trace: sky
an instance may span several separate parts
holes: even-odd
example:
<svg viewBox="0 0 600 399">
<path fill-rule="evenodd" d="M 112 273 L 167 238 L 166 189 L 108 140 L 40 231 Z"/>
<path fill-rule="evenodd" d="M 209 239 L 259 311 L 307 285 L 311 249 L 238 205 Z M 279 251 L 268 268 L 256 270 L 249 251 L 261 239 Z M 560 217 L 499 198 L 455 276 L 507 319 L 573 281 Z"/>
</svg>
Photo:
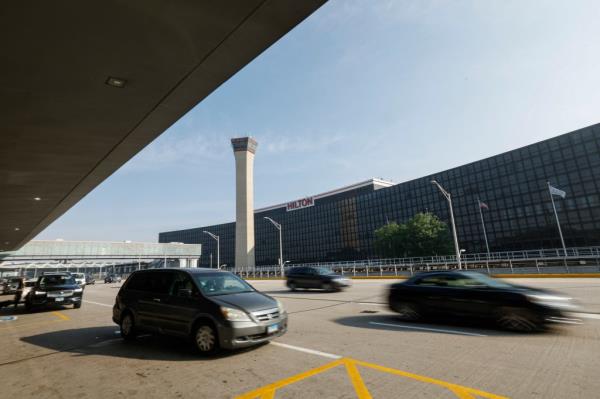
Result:
<svg viewBox="0 0 600 399">
<path fill-rule="evenodd" d="M 398 183 L 454 167 L 600 122 L 600 23 L 600 4 L 596 1 L 529 1 L 331 0 L 206 98 L 37 237 L 47 239 L 157 242 L 159 232 L 229 222 L 235 219 L 235 165 L 229 138 L 251 135 L 259 142 L 255 162 L 255 208 L 286 202 L 375 177 Z"/>
</svg>

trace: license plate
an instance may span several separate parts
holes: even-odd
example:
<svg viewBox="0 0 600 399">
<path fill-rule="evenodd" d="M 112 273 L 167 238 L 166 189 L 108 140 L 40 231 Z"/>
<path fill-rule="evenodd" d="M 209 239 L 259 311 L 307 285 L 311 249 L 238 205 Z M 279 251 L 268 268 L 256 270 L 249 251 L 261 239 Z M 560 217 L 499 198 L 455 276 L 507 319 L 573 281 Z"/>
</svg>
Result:
<svg viewBox="0 0 600 399">
<path fill-rule="evenodd" d="M 267 327 L 267 333 L 270 334 L 278 331 L 279 327 L 278 323 L 273 325 Z"/>
<path fill-rule="evenodd" d="M 56 297 L 55 300 L 55 302 L 60 302 L 64 301 L 64 298 L 60 297 Z"/>
</svg>

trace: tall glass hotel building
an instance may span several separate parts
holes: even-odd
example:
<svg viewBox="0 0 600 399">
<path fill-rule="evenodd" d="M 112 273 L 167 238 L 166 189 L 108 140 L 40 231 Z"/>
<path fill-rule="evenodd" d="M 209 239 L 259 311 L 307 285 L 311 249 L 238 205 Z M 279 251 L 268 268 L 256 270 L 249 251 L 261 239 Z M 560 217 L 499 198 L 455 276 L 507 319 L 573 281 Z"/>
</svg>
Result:
<svg viewBox="0 0 600 399">
<path fill-rule="evenodd" d="M 296 263 L 305 262 L 364 259 L 377 257 L 374 247 L 374 231 L 390 221 L 404 222 L 420 211 L 431 211 L 447 222 L 449 215 L 446 200 L 430 182 L 433 178 L 452 193 L 455 216 L 460 246 L 470 252 L 486 252 L 479 212 L 478 198 L 490 208 L 483 210 L 489 243 L 491 251 L 549 248 L 561 247 L 547 182 L 567 193 L 566 198 L 555 197 L 556 206 L 567 247 L 600 245 L 600 123 L 547 140 L 459 167 L 399 184 L 373 179 L 310 197 L 261 209 L 255 210 L 256 265 L 276 264 L 279 254 L 278 231 L 263 217 L 267 216 L 282 224 L 284 259 Z M 216 241 L 204 233 L 204 229 L 220 236 L 221 248 L 221 263 L 233 267 L 235 247 L 235 222 L 191 229 L 159 233 L 159 242 L 200 243 L 204 246 L 200 266 L 210 266 L 211 255 L 216 266 Z"/>
</svg>

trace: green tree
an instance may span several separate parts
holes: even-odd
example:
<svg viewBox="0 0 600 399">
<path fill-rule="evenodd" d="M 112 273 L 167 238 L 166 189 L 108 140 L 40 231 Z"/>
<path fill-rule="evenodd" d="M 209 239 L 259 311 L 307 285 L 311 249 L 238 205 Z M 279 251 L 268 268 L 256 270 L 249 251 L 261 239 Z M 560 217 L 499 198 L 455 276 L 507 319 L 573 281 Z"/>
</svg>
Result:
<svg viewBox="0 0 600 399">
<path fill-rule="evenodd" d="M 374 231 L 375 239 L 374 244 L 377 252 L 383 257 L 403 257 L 406 250 L 404 246 L 406 227 L 405 225 L 393 222 L 385 225 Z"/>
<path fill-rule="evenodd" d="M 452 250 L 452 240 L 447 225 L 443 222 L 434 214 L 428 212 L 424 213 L 418 213 L 405 224 L 391 223 L 385 225 L 381 227 L 374 232 L 375 238 L 375 247 L 380 256 L 385 257 L 413 257 L 451 254 Z"/>
</svg>

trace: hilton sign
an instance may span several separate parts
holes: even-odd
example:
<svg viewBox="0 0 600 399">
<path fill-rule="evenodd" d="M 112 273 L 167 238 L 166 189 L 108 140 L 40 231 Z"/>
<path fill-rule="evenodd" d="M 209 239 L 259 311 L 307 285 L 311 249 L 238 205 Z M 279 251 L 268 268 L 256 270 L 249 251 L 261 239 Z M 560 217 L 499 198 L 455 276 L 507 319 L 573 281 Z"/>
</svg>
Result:
<svg viewBox="0 0 600 399">
<path fill-rule="evenodd" d="M 308 197 L 306 198 L 294 201 L 287 203 L 286 207 L 286 211 L 292 211 L 314 206 L 314 198 L 312 197 Z"/>
</svg>

